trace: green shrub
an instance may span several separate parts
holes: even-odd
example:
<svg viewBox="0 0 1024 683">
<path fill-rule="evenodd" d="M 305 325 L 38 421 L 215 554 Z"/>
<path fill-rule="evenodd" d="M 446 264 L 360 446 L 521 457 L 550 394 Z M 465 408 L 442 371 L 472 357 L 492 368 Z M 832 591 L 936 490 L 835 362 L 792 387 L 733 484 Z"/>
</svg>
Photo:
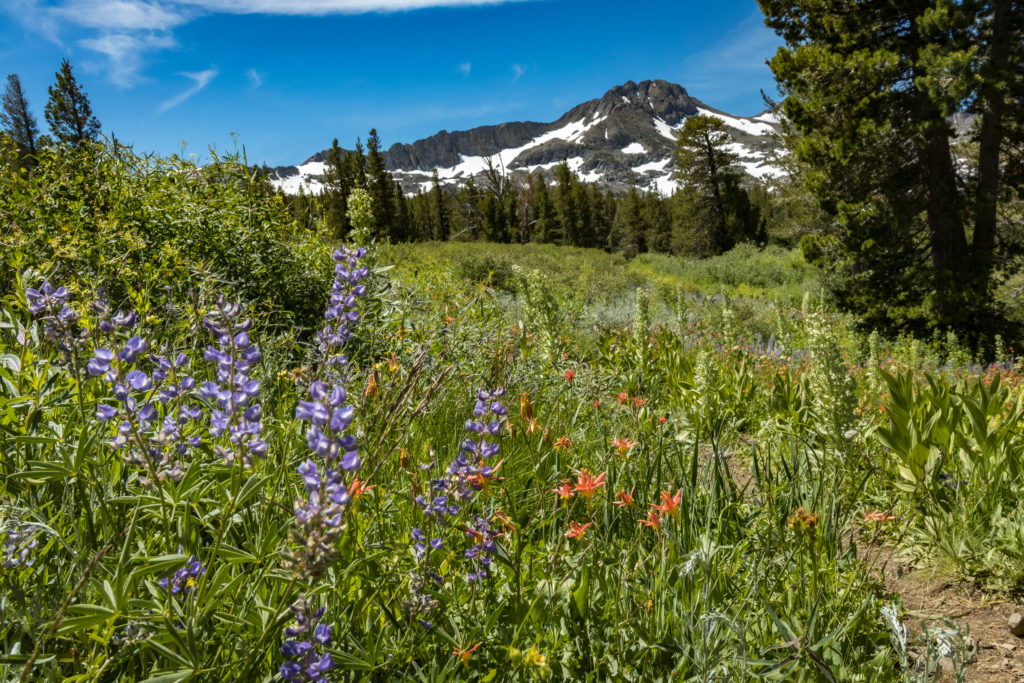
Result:
<svg viewBox="0 0 1024 683">
<path fill-rule="evenodd" d="M 148 292 L 151 306 L 188 297 L 188 291 L 204 282 L 273 314 L 277 324 L 310 327 L 318 322 L 328 294 L 331 264 L 321 236 L 296 229 L 280 198 L 236 157 L 218 158 L 204 168 L 177 156 L 167 158 L 139 156 L 124 148 L 99 145 L 77 149 L 54 147 L 41 153 L 37 166 L 28 173 L 7 167 L 0 169 L 0 224 L 4 225 L 0 249 L 7 257 L 1 266 L 0 292 L 9 293 L 15 271 L 29 269 L 78 289 L 103 290 L 115 305 L 128 305 L 129 292 Z"/>
</svg>

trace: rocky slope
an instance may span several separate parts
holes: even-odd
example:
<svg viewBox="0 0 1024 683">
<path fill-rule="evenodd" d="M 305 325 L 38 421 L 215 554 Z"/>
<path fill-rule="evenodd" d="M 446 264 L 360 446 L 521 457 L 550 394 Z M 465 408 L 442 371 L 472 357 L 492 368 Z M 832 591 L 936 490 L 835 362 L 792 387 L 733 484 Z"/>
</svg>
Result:
<svg viewBox="0 0 1024 683">
<path fill-rule="evenodd" d="M 722 119 L 733 139 L 732 150 L 740 156 L 737 165 L 753 177 L 763 178 L 782 174 L 773 162 L 780 146 L 774 136 L 779 126 L 768 111 L 754 117 L 737 117 L 715 109 L 690 96 L 682 86 L 660 80 L 618 85 L 599 98 L 578 105 L 552 123 L 512 122 L 452 132 L 444 131 L 409 144 L 394 144 L 386 153 L 386 164 L 408 194 L 429 189 L 433 169 L 446 184 L 458 184 L 487 172 L 489 165 L 517 178 L 539 170 L 547 171 L 564 160 L 585 181 L 599 183 L 614 190 L 625 190 L 633 180 L 639 187 L 666 195 L 675 191 L 673 152 L 675 148 L 675 134 L 687 117 L 701 113 Z M 319 192 L 327 154 L 326 150 L 317 153 L 298 166 L 273 168 L 272 181 L 287 192 Z"/>
</svg>

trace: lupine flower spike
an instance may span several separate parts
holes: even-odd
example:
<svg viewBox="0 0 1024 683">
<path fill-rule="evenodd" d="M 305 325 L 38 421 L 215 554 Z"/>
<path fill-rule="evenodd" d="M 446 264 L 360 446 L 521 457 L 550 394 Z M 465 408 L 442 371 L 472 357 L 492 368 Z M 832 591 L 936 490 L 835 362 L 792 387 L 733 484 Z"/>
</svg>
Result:
<svg viewBox="0 0 1024 683">
<path fill-rule="evenodd" d="M 282 644 L 281 651 L 288 660 L 280 668 L 281 677 L 286 681 L 303 682 L 327 682 L 326 674 L 335 667 L 330 653 L 323 652 L 323 648 L 330 644 L 333 635 L 331 627 L 322 621 L 325 613 L 324 607 L 314 609 L 311 604 L 311 598 L 301 596 L 290 608 L 295 620 L 295 625 L 285 629 L 285 634 L 289 639 Z"/>
<path fill-rule="evenodd" d="M 263 439 L 262 408 L 258 401 L 261 391 L 260 382 L 249 377 L 252 368 L 262 357 L 259 347 L 251 342 L 248 332 L 252 326 L 252 318 L 240 319 L 241 310 L 239 304 L 227 302 L 222 295 L 217 301 L 215 310 L 204 320 L 205 326 L 214 334 L 217 346 L 207 346 L 204 358 L 217 366 L 217 382 L 204 382 L 200 389 L 200 395 L 216 405 L 210 418 L 210 433 L 215 438 L 227 433 L 231 446 L 216 445 L 214 451 L 230 464 L 240 459 L 245 468 L 252 468 L 253 456 L 266 457 L 267 445 Z"/>
</svg>

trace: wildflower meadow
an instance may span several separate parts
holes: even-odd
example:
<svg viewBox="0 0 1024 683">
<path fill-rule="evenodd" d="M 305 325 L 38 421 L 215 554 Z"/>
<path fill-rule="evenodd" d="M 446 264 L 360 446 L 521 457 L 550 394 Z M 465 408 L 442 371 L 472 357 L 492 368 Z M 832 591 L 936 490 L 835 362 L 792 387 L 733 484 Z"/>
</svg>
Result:
<svg viewBox="0 0 1024 683">
<path fill-rule="evenodd" d="M 989 364 L 952 336 L 926 341 L 870 335 L 822 301 L 814 270 L 795 251 L 747 247 L 698 263 L 649 254 L 634 258 L 569 247 L 449 242 L 402 245 L 360 240 L 358 219 L 348 240 L 297 232 L 274 195 L 260 191 L 243 165 L 226 160 L 202 172 L 183 160 L 148 161 L 100 154 L 85 181 L 55 157 L 0 201 L 0 212 L 14 231 L 4 238 L 0 317 L 0 679 L 18 681 L 549 681 L 885 681 L 966 680 L 977 646 L 956 620 L 921 622 L 886 583 L 883 555 L 896 554 L 1001 596 L 1024 588 L 1024 515 L 1016 501 L 1024 473 L 1020 366 L 1006 347 Z"/>
</svg>

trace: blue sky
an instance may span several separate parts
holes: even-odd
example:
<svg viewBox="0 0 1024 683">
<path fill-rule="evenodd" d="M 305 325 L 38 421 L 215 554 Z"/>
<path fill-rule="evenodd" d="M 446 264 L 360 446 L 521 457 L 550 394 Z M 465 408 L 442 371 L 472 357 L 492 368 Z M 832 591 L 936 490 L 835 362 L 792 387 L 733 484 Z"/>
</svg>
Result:
<svg viewBox="0 0 1024 683">
<path fill-rule="evenodd" d="M 766 61 L 781 42 L 763 24 L 755 0 L 682 1 L 614 0 L 233 0 L 0 0 L 0 76 L 17 72 L 42 129 L 47 90 L 63 57 L 69 58 L 106 132 L 134 145 L 138 152 L 205 154 L 211 144 L 222 152 L 244 147 L 250 163 L 296 164 L 337 138 L 345 148 L 376 126 L 385 147 L 431 135 L 441 129 L 455 130 L 512 120 L 552 121 L 572 107 L 626 81 L 660 78 L 679 83 L 708 105 L 744 116 L 763 110 L 760 89 L 776 94 Z"/>
</svg>

